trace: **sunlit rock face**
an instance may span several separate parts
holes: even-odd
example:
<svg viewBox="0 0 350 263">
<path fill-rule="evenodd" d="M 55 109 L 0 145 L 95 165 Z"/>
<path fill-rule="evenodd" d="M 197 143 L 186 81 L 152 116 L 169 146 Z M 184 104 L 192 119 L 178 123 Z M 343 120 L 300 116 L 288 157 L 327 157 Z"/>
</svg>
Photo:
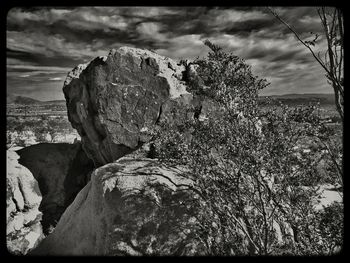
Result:
<svg viewBox="0 0 350 263">
<path fill-rule="evenodd" d="M 44 236 L 40 222 L 42 214 L 39 210 L 39 206 L 42 199 L 41 193 L 36 180 L 30 171 L 25 167 L 18 163 L 19 156 L 16 152 L 9 150 L 7 152 L 7 175 L 6 179 L 7 185 L 7 193 L 6 197 L 7 209 L 7 226 L 6 230 L 7 238 L 7 248 L 10 253 L 21 255 L 25 254 L 36 246 L 41 241 Z"/>
<path fill-rule="evenodd" d="M 187 68 L 171 59 L 159 55 L 148 50 L 126 47 L 122 47 L 116 50 L 112 49 L 106 57 L 99 57 L 86 64 L 80 65 L 68 74 L 63 89 L 65 95 L 69 119 L 73 127 L 77 129 L 81 137 L 83 146 L 89 158 L 93 160 L 96 167 L 112 162 L 138 148 L 151 138 L 144 131 L 162 120 L 166 120 L 170 122 L 182 120 L 186 114 L 185 108 L 190 105 L 197 107 L 201 104 L 201 100 L 192 96 L 186 89 Z"/>
<path fill-rule="evenodd" d="M 78 142 L 74 144 L 62 143 L 43 143 L 30 146 L 17 151 L 20 157 L 18 161 L 19 163 L 29 169 L 31 173 L 38 182 L 42 196 L 42 200 L 38 209 L 43 213 L 41 222 L 43 227 L 44 233 L 48 234 L 51 229 L 55 226 L 62 214 L 78 193 L 86 184 L 89 180 L 89 177 L 94 167 L 93 163 L 86 155 L 82 148 L 81 144 Z"/>
<path fill-rule="evenodd" d="M 65 211 L 55 229 L 36 249 L 31 252 L 32 255 L 112 255 L 116 256 L 125 255 L 198 255 L 204 254 L 204 245 L 196 233 L 199 225 L 195 217 L 199 212 L 199 200 L 197 195 L 188 188 L 193 186 L 192 181 L 180 176 L 181 169 L 171 169 L 160 165 L 153 159 L 136 159 L 128 157 L 123 157 L 114 163 L 110 163 L 95 170 L 91 176 L 91 180 L 77 196 L 73 203 Z"/>
</svg>

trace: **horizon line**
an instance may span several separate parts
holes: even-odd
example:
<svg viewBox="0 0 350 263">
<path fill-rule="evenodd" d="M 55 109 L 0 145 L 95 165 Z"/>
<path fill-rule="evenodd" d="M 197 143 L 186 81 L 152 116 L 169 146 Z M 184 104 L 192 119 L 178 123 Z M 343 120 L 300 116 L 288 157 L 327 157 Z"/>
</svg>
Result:
<svg viewBox="0 0 350 263">
<path fill-rule="evenodd" d="M 291 93 L 275 94 L 263 95 L 259 94 L 258 97 L 263 97 L 278 96 L 295 95 L 334 95 L 334 93 L 298 93 L 293 92 L 295 93 Z M 23 97 L 35 100 L 41 102 L 61 101 L 65 101 L 65 98 L 59 99 L 41 100 L 34 98 L 30 96 L 23 95 L 12 93 L 8 93 L 7 96 L 11 95 L 14 96 Z"/>
</svg>

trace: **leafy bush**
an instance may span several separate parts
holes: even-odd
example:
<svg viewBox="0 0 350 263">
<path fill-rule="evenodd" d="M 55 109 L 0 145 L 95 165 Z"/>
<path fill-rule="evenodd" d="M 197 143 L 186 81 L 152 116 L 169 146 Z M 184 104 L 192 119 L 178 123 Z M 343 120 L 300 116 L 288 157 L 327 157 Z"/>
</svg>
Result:
<svg viewBox="0 0 350 263">
<path fill-rule="evenodd" d="M 330 253 L 330 254 L 334 251 L 340 250 L 342 246 L 343 234 L 344 222 L 343 224 L 344 218 L 343 206 L 340 202 L 335 202 L 330 205 L 326 207 L 318 213 L 319 220 L 318 221 L 318 231 L 322 241 L 326 240 L 328 242 L 322 242 L 319 249 L 324 253 Z"/>
<path fill-rule="evenodd" d="M 317 170 L 317 165 L 321 157 L 318 151 L 304 151 L 302 147 L 311 141 L 320 139 L 324 127 L 314 106 L 293 108 L 270 106 L 267 111 L 260 111 L 257 103 L 258 91 L 267 86 L 266 81 L 252 75 L 250 67 L 236 56 L 224 53 L 221 49 L 208 41 L 204 43 L 211 49 L 207 58 L 195 61 L 197 75 L 190 83 L 190 92 L 215 101 L 217 105 L 217 110 L 209 113 L 206 119 L 189 118 L 182 123 L 161 123 L 161 128 L 154 131 L 155 156 L 168 165 L 186 165 L 191 169 L 185 175 L 193 180 L 202 198 L 202 212 L 197 218 L 201 223 L 202 227 L 199 234 L 207 244 L 207 254 L 220 255 L 318 254 L 334 252 L 334 243 L 342 245 L 339 236 L 332 237 L 320 234 L 321 228 L 327 233 L 327 221 L 313 208 L 320 197 L 318 184 L 326 179 Z M 326 212 L 339 217 L 340 210 L 333 210 Z M 329 251 L 320 249 L 318 243 L 325 244 Z"/>
</svg>

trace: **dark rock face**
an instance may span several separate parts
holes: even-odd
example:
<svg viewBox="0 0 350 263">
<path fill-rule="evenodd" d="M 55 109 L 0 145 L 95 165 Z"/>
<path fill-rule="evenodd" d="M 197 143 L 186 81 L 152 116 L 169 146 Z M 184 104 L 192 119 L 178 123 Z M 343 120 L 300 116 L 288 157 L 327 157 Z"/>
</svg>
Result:
<svg viewBox="0 0 350 263">
<path fill-rule="evenodd" d="M 69 73 L 63 87 L 67 105 L 69 119 L 73 127 L 77 129 L 82 139 L 83 147 L 89 158 L 93 160 L 96 167 L 109 163 L 137 149 L 150 139 L 144 132 L 161 120 L 180 121 L 184 112 L 184 105 L 195 105 L 201 102 L 186 91 L 186 84 L 183 80 L 183 75 L 186 70 L 183 65 L 179 65 L 174 61 L 149 51 L 133 48 L 122 47 L 117 50 L 111 50 L 107 57 L 99 57 L 87 64 L 80 65 Z"/>
<path fill-rule="evenodd" d="M 16 152 L 20 155 L 19 163 L 29 169 L 39 184 L 39 187 L 42 194 L 42 200 L 39 209 L 43 213 L 42 220 L 42 224 L 45 234 L 49 234 L 50 228 L 54 227 L 64 211 L 74 199 L 77 194 L 86 184 L 89 180 L 89 176 L 94 167 L 92 162 L 85 154 L 80 143 L 71 144 L 63 143 L 52 144 L 48 143 L 43 143 L 24 148 Z"/>
<path fill-rule="evenodd" d="M 18 163 L 19 156 L 16 152 L 8 150 L 7 153 L 7 193 L 6 197 L 7 209 L 7 229 L 6 227 L 7 239 L 6 237 L 8 251 L 14 254 L 21 255 L 25 254 L 36 246 L 44 237 L 40 221 L 43 214 L 39 211 L 39 207 L 42 197 L 37 182 L 30 171 L 25 167 Z"/>
<path fill-rule="evenodd" d="M 196 233 L 199 226 L 195 216 L 199 214 L 199 200 L 194 191 L 187 189 L 193 185 L 192 181 L 179 175 L 181 168 L 173 169 L 160 166 L 154 159 L 136 159 L 128 157 L 123 157 L 114 163 L 108 164 L 95 170 L 91 177 L 91 181 L 82 189 L 73 202 L 65 211 L 55 229 L 40 245 L 29 254 L 34 255 L 113 255 L 117 256 L 126 255 L 203 255 L 205 250 L 204 245 Z"/>
</svg>

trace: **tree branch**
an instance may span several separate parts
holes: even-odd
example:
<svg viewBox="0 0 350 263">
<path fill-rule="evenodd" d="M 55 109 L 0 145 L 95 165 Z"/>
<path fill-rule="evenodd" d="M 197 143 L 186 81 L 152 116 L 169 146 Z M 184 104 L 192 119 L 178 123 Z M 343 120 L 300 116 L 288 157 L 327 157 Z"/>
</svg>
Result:
<svg viewBox="0 0 350 263">
<path fill-rule="evenodd" d="M 281 19 L 279 15 L 269 7 L 267 7 L 270 12 L 281 22 L 294 34 L 299 41 L 300 42 L 308 49 L 316 60 L 324 69 L 329 75 L 330 73 L 330 72 L 328 68 L 325 65 L 317 56 L 309 45 L 305 43 L 306 42 L 302 40 L 297 32 L 287 23 L 282 19 Z"/>
<path fill-rule="evenodd" d="M 343 106 L 339 97 L 336 97 L 340 95 L 342 100 L 344 99 L 343 83 L 339 76 L 341 73 L 343 57 L 343 35 L 342 18 L 338 10 L 338 14 L 339 27 L 341 38 L 341 54 L 339 59 L 340 69 L 340 73 L 337 74 L 338 66 L 338 58 L 336 58 L 332 48 L 334 46 L 336 51 L 336 43 L 334 43 L 335 33 L 334 29 L 336 28 L 336 11 L 333 12 L 333 17 L 331 14 L 327 14 L 333 18 L 331 21 L 331 27 L 327 24 L 326 10 L 324 6 L 320 9 L 316 9 L 321 20 L 321 23 L 325 32 L 327 43 L 327 51 L 325 54 L 325 59 L 323 62 L 320 58 L 313 50 L 307 42 L 307 41 L 302 40 L 298 33 L 286 22 L 273 10 L 269 7 L 266 8 L 272 13 L 273 17 L 274 16 L 289 29 L 302 44 L 308 49 L 315 59 L 322 67 L 326 72 L 326 76 L 331 83 L 335 93 L 337 110 L 341 117 L 342 121 L 344 121 L 343 110 Z M 330 60 L 328 65 L 327 58 Z"/>
</svg>

